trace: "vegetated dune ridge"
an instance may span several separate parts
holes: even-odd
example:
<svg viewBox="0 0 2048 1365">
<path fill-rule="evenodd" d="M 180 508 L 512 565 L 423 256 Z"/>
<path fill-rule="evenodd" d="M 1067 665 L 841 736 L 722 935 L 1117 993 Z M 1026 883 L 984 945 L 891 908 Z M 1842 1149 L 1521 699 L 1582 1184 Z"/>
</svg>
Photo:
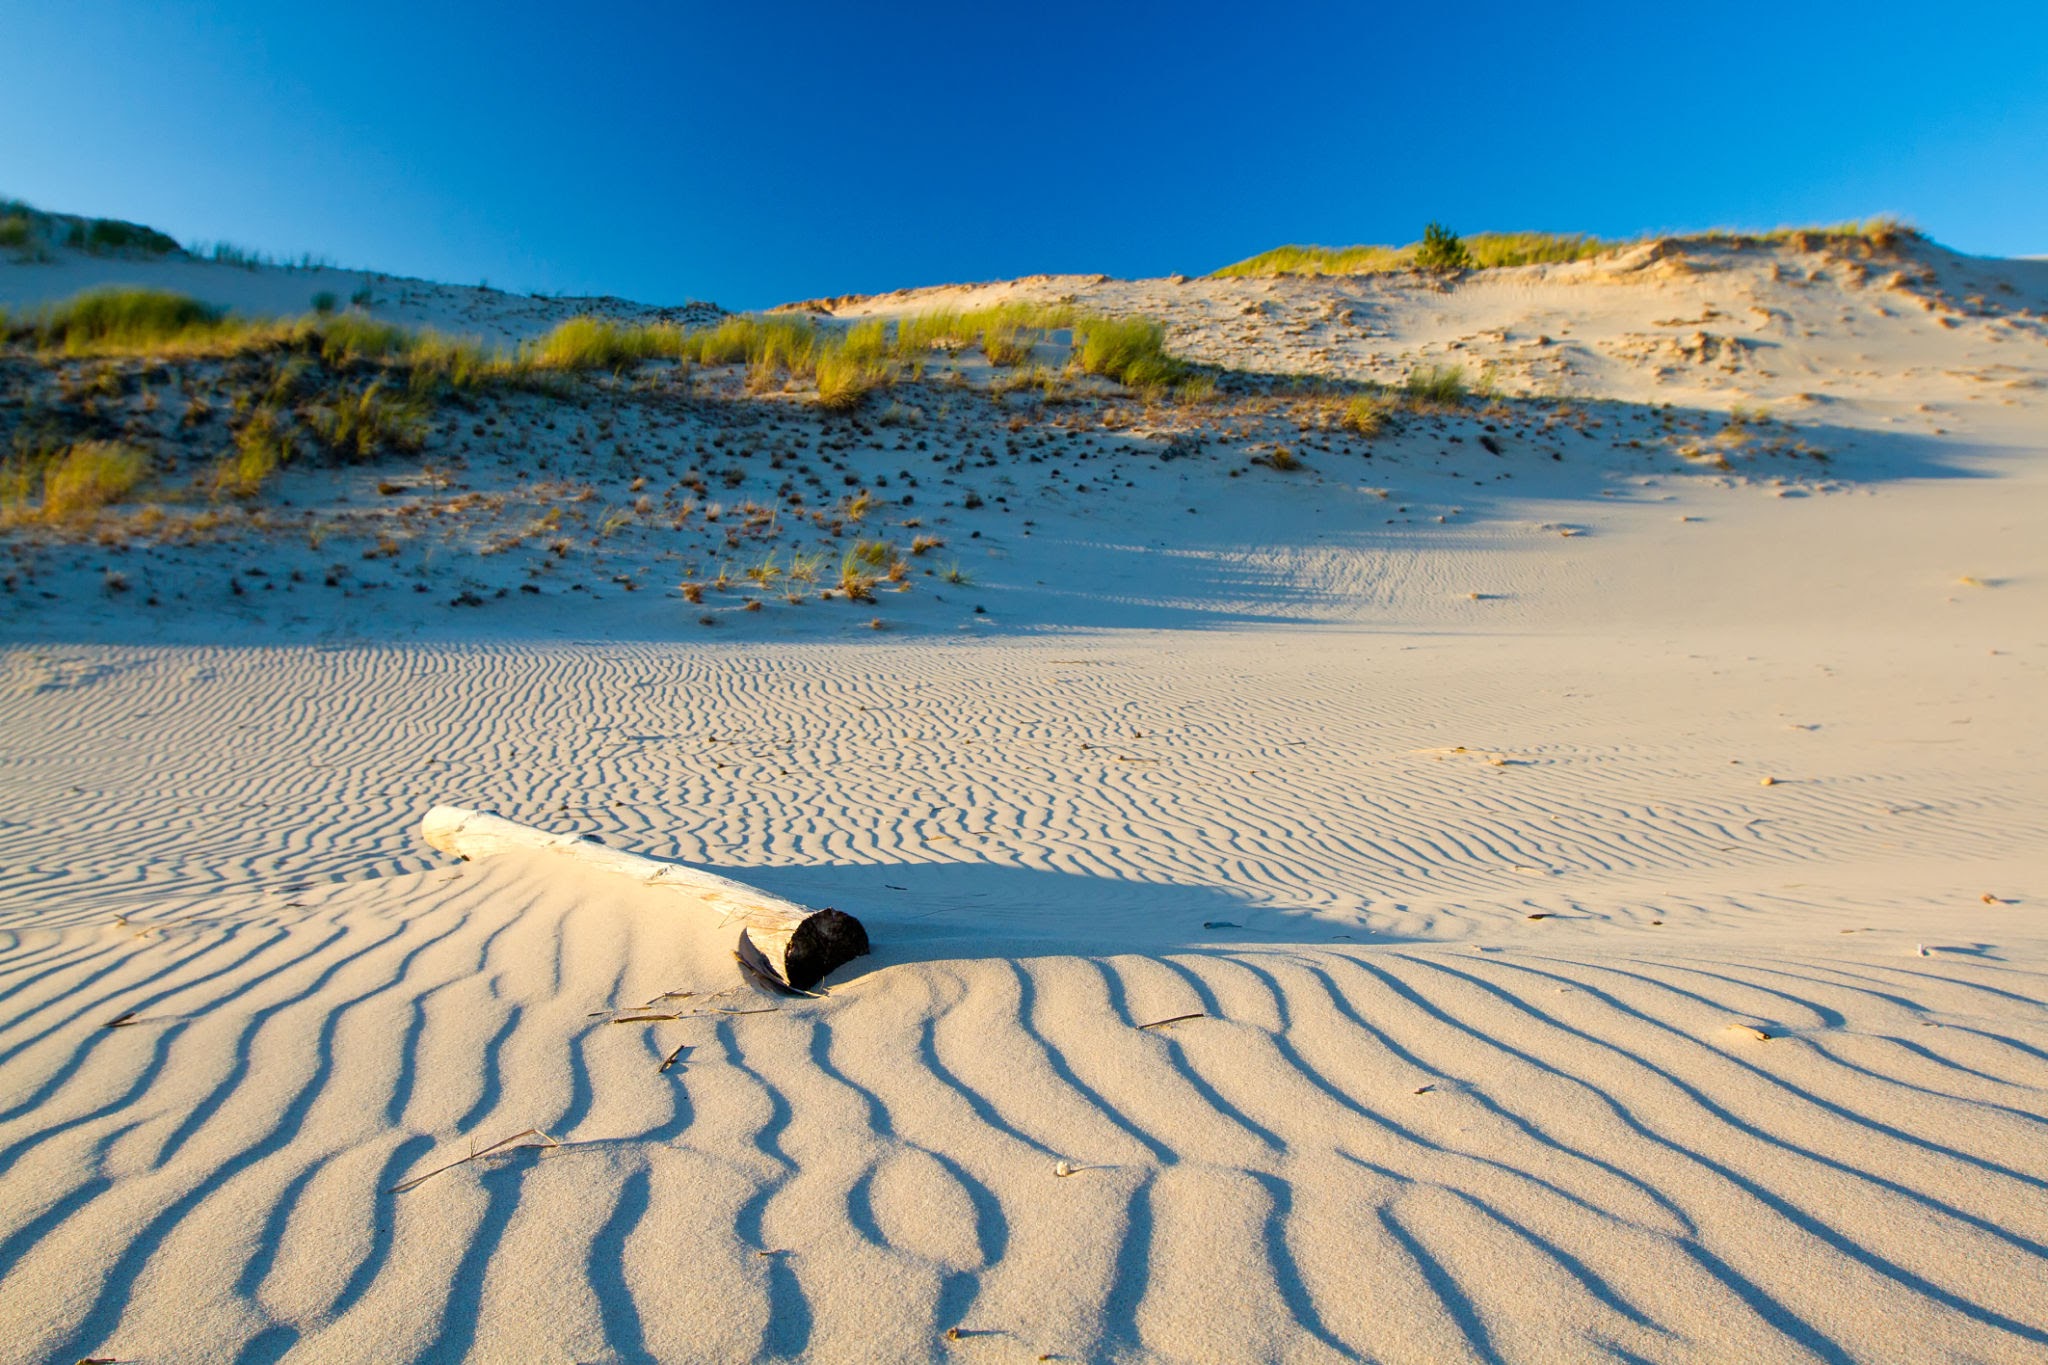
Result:
<svg viewBox="0 0 2048 1365">
<path fill-rule="evenodd" d="M 926 415 L 915 514 L 968 571 L 876 605 L 687 605 L 660 592 L 661 529 L 635 525 L 546 569 L 427 535 L 370 564 L 392 588 L 258 585 L 335 558 L 297 533 L 157 547 L 18 540 L 0 676 L 0 1303 L 23 1358 L 433 1360 L 2037 1359 L 2048 1347 L 2048 788 L 2043 297 L 2038 268 L 1911 248 L 1937 279 L 1892 289 L 1848 259 L 1784 248 L 1495 272 L 1462 280 L 1031 282 L 1009 288 L 1165 319 L 1175 351 L 1235 367 L 1362 376 L 1451 359 L 1500 369 L 1503 391 L 1573 395 L 1560 420 L 1418 413 L 1368 443 L 1304 427 L 1301 470 L 1248 465 L 1282 437 L 1220 428 L 1177 459 L 1142 416 L 1047 451 L 969 387 Z M 417 815 L 442 799 L 716 868 L 864 919 L 877 948 L 811 1001 L 738 989 L 724 938 L 655 891 L 590 878 L 552 854 L 449 865 L 416 839 Z M 619 416 L 619 452 L 517 427 L 566 477 L 617 482 L 715 430 L 833 443 L 833 465 L 903 490 L 896 428 L 724 426 L 696 408 Z M 1663 402 L 1716 437 L 1731 406 L 1769 406 L 1768 434 L 1714 463 L 1673 449 Z M 279 485 L 383 508 L 363 479 L 416 480 L 393 464 Z M 500 442 L 466 433 L 472 486 Z M 961 299 L 937 294 L 840 306 L 843 313 Z M 469 576 L 483 607 L 447 605 Z"/>
</svg>

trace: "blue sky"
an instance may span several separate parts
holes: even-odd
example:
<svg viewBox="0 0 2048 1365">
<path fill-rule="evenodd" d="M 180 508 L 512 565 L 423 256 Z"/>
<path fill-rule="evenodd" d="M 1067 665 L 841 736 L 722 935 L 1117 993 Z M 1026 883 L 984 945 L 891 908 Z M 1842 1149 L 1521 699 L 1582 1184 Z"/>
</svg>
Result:
<svg viewBox="0 0 2048 1365">
<path fill-rule="evenodd" d="M 670 3 L 327 6 L 0 0 L 0 190 L 47 207 L 131 218 L 177 235 L 466 283 L 750 307 L 814 295 L 1052 271 L 1199 273 L 1281 242 L 1408 241 L 1432 218 L 1464 231 L 1529 227 L 1618 235 L 1663 228 L 1778 225 L 1899 212 L 1955 248 L 1989 254 L 2048 253 L 2048 3 L 1693 6 L 1064 4 L 974 5 Z"/>
</svg>

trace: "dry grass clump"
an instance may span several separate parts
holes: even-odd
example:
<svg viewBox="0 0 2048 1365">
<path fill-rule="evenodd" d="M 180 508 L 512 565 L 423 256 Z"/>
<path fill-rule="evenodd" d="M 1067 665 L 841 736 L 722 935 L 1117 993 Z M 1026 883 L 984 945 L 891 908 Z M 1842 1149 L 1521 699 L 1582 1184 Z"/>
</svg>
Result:
<svg viewBox="0 0 2048 1365">
<path fill-rule="evenodd" d="M 118 441 L 86 441 L 73 444 L 42 470 L 42 498 L 38 518 L 52 525 L 76 524 L 89 521 L 104 507 L 123 500 L 151 474 L 151 460 L 146 450 Z M 27 509 L 24 504 L 30 477 L 18 472 L 0 500 L 8 520 L 26 519 Z"/>
<path fill-rule="evenodd" d="M 857 545 L 847 550 L 842 558 L 838 587 L 840 592 L 850 600 L 872 602 L 874 598 L 873 592 L 879 576 L 868 569 Z"/>
<path fill-rule="evenodd" d="M 1375 437 L 1382 433 L 1388 422 L 1392 405 L 1382 396 L 1371 394 L 1358 394 L 1348 400 L 1339 419 L 1340 425 L 1345 429 L 1363 437 Z"/>
</svg>

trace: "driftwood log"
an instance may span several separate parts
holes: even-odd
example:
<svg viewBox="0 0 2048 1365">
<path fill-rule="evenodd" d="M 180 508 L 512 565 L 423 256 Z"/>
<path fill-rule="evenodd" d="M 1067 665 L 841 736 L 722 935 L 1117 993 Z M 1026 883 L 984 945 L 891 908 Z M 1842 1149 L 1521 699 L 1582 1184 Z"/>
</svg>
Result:
<svg viewBox="0 0 2048 1365">
<path fill-rule="evenodd" d="M 736 953 L 742 963 L 776 984 L 806 991 L 836 967 L 870 951 L 865 929 L 856 918 L 834 909 L 815 910 L 712 873 L 611 848 L 584 837 L 558 834 L 526 826 L 490 813 L 457 806 L 436 806 L 422 819 L 422 835 L 436 849 L 471 860 L 509 849 L 546 849 L 648 885 L 676 888 L 724 924 L 740 924 Z"/>
</svg>

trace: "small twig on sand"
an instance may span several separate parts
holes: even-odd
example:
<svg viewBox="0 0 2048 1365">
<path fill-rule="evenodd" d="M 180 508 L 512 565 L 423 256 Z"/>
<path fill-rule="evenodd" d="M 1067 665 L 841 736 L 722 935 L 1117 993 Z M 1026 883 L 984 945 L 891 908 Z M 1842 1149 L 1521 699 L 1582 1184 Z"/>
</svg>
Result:
<svg viewBox="0 0 2048 1365">
<path fill-rule="evenodd" d="M 535 1147 L 545 1149 L 558 1148 L 563 1144 L 540 1129 L 533 1128 L 511 1136 L 465 1157 L 400 1183 L 391 1189 L 391 1193 L 403 1193 L 417 1187 L 434 1176 L 454 1168 L 503 1151 L 525 1138 L 536 1137 L 542 1140 L 532 1143 L 523 1143 L 521 1147 Z"/>
<path fill-rule="evenodd" d="M 692 1048 L 688 1043 L 679 1045 L 665 1057 L 658 1069 L 658 1074 L 664 1073 L 677 1063 L 680 1058 Z"/>
<path fill-rule="evenodd" d="M 137 1010 L 129 1010 L 106 1022 L 103 1027 L 111 1029 L 130 1026 L 137 1022 L 135 1018 Z"/>
<path fill-rule="evenodd" d="M 1163 1027 L 1172 1024 L 1188 1020 L 1208 1017 L 1205 1013 L 1198 1011 L 1155 1021 L 1137 1026 L 1141 1031 Z"/>
</svg>

